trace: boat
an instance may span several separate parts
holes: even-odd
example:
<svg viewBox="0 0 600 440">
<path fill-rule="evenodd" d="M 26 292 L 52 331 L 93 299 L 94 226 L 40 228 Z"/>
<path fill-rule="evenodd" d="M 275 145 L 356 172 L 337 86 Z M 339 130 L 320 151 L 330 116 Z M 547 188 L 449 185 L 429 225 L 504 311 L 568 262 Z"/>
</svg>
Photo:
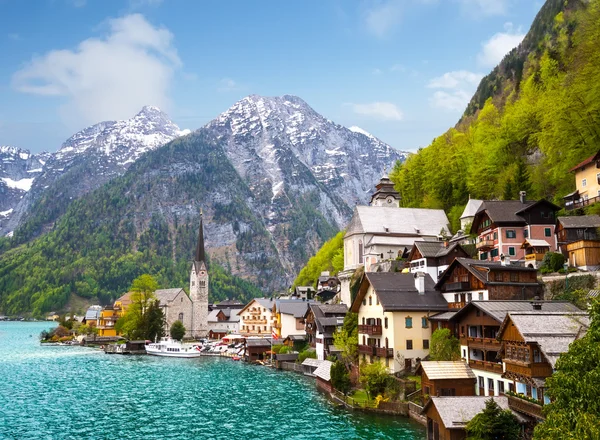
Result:
<svg viewBox="0 0 600 440">
<path fill-rule="evenodd" d="M 201 357 L 201 346 L 194 344 L 184 344 L 179 341 L 169 338 L 162 338 L 160 342 L 151 343 L 146 346 L 146 353 L 150 355 L 169 357 L 190 358 Z"/>
<path fill-rule="evenodd" d="M 241 357 L 237 355 L 233 355 L 235 356 L 232 356 L 232 360 L 235 361 L 240 361 L 241 359 Z"/>
</svg>

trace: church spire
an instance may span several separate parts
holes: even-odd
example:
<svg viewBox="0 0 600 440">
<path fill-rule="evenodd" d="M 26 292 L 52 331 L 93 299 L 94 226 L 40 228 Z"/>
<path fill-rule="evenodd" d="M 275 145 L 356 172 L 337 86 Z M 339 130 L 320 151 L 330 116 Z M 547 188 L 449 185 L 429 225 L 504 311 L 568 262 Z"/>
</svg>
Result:
<svg viewBox="0 0 600 440">
<path fill-rule="evenodd" d="M 200 262 L 205 262 L 204 236 L 203 235 L 203 218 L 202 209 L 200 212 L 200 220 L 199 233 L 197 245 L 195 255 L 195 260 L 193 261 Z"/>
</svg>

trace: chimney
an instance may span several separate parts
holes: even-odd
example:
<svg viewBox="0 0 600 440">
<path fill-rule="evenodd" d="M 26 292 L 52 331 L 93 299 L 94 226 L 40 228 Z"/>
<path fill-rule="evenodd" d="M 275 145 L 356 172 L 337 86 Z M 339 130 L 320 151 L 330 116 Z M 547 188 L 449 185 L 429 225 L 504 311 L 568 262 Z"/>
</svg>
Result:
<svg viewBox="0 0 600 440">
<path fill-rule="evenodd" d="M 519 193 L 520 201 L 523 205 L 525 203 L 526 199 L 526 192 L 524 191 L 520 191 Z"/>
<path fill-rule="evenodd" d="M 444 248 L 448 248 L 449 244 L 448 240 L 444 240 L 443 242 L 443 246 Z"/>
<path fill-rule="evenodd" d="M 422 272 L 416 272 L 414 275 L 415 282 L 415 286 L 420 295 L 425 293 L 425 278 L 426 274 Z"/>
<path fill-rule="evenodd" d="M 535 296 L 533 300 L 531 303 L 533 310 L 540 311 L 542 310 L 542 303 L 540 300 L 539 296 Z"/>
<path fill-rule="evenodd" d="M 501 265 L 504 266 L 510 266 L 510 257 L 503 254 L 500 257 Z"/>
</svg>

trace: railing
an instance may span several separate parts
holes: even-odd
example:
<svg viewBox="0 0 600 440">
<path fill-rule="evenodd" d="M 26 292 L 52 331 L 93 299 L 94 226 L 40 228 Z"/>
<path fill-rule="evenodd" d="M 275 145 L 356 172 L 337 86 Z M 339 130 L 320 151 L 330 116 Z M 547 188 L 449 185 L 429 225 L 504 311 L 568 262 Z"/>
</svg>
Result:
<svg viewBox="0 0 600 440">
<path fill-rule="evenodd" d="M 372 335 L 381 335 L 382 333 L 382 326 L 380 325 L 359 325 L 358 328 L 358 333 Z"/>
<path fill-rule="evenodd" d="M 266 324 L 268 320 L 264 319 L 258 319 L 248 318 L 244 320 L 244 323 L 251 324 Z"/>
<path fill-rule="evenodd" d="M 467 345 L 471 348 L 480 348 L 484 347 L 487 348 L 492 347 L 497 349 L 496 351 L 500 349 L 501 343 L 497 339 L 493 338 L 468 337 L 467 337 Z"/>
<path fill-rule="evenodd" d="M 375 346 L 363 345 L 358 345 L 358 352 L 361 354 L 367 354 L 373 356 L 375 355 L 375 351 L 376 347 Z"/>
<path fill-rule="evenodd" d="M 532 402 L 513 395 L 507 395 L 509 408 L 514 410 L 536 418 L 541 419 L 545 419 L 544 414 L 543 416 L 542 406 L 538 404 Z"/>
<path fill-rule="evenodd" d="M 393 358 L 393 348 L 376 348 L 376 356 L 378 356 L 382 358 Z"/>
<path fill-rule="evenodd" d="M 488 361 L 474 360 L 469 360 L 469 366 L 472 368 L 491 372 L 498 373 L 503 373 L 503 367 L 502 363 L 497 363 Z"/>
<path fill-rule="evenodd" d="M 449 302 L 448 305 L 450 309 L 459 309 L 463 308 L 466 304 L 465 302 Z"/>
<path fill-rule="evenodd" d="M 516 373 L 517 374 L 528 377 L 548 377 L 552 375 L 552 369 L 550 365 L 544 362 L 536 363 L 520 363 L 519 361 L 509 358 L 503 358 L 506 366 L 506 372 Z"/>
<path fill-rule="evenodd" d="M 594 204 L 599 201 L 600 201 L 600 196 L 595 196 L 597 197 L 593 197 L 586 199 L 581 199 L 565 205 L 565 209 L 567 210 L 571 210 L 580 208 L 585 206 Z"/>
<path fill-rule="evenodd" d="M 468 281 L 464 282 L 463 280 L 463 282 L 459 282 L 447 283 L 446 286 L 446 292 L 459 291 L 470 290 L 470 285 Z"/>
<path fill-rule="evenodd" d="M 480 241 L 476 243 L 476 249 L 488 249 L 494 247 L 494 241 L 492 240 L 480 240 Z"/>
</svg>

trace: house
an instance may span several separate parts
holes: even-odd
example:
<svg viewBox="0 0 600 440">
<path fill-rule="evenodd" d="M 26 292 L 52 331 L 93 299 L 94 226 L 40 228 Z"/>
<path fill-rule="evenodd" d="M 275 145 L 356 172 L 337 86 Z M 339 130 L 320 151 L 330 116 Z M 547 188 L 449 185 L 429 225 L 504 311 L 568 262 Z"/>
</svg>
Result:
<svg viewBox="0 0 600 440">
<path fill-rule="evenodd" d="M 463 361 L 422 361 L 416 369 L 416 374 L 421 376 L 421 387 L 424 396 L 471 396 L 475 395 L 476 376 L 468 365 Z"/>
<path fill-rule="evenodd" d="M 409 254 L 408 259 L 410 263 L 410 273 L 421 272 L 428 273 L 434 281 L 437 281 L 442 272 L 445 271 L 453 260 L 458 257 L 467 258 L 471 256 L 457 243 L 450 244 L 448 241 L 416 241 L 413 246 Z"/>
<path fill-rule="evenodd" d="M 600 267 L 600 240 L 580 240 L 578 241 L 570 243 L 566 245 L 567 256 L 569 265 L 587 271 L 597 271 Z"/>
<path fill-rule="evenodd" d="M 590 323 L 587 312 L 562 311 L 558 312 L 545 311 L 542 306 L 541 310 L 525 312 L 508 312 L 498 331 L 497 337 L 501 345 L 500 352 L 504 366 L 503 378 L 511 381 L 516 392 L 537 400 L 541 404 L 549 403 L 549 399 L 545 392 L 545 379 L 552 375 L 558 359 L 560 355 L 568 350 L 570 343 L 584 335 Z M 518 398 L 513 398 L 515 404 L 514 408 L 534 417 L 542 418 L 541 406 Z"/>
<path fill-rule="evenodd" d="M 470 230 L 470 227 L 475 217 L 475 215 L 483 202 L 483 200 L 469 199 L 467 204 L 460 218 L 461 230 L 466 231 Z"/>
<path fill-rule="evenodd" d="M 335 276 L 330 275 L 330 271 L 323 271 L 318 279 L 317 288 L 317 296 L 321 302 L 325 302 L 329 301 L 339 292 L 340 286 L 340 280 Z"/>
<path fill-rule="evenodd" d="M 323 360 L 327 358 L 334 351 L 333 342 L 334 333 L 343 326 L 344 318 L 348 311 L 347 305 L 343 304 L 331 305 L 316 303 L 310 304 L 305 316 L 305 325 L 307 340 L 311 347 L 315 348 L 318 359 Z"/>
<path fill-rule="evenodd" d="M 566 246 L 571 243 L 583 240 L 592 241 L 600 239 L 600 235 L 598 231 L 600 228 L 600 215 L 586 215 L 584 216 L 572 216 L 558 217 L 556 232 L 557 240 L 560 250 L 567 256 Z"/>
<path fill-rule="evenodd" d="M 404 370 L 410 370 L 416 361 L 428 355 L 431 332 L 428 317 L 436 313 L 446 311 L 449 307 L 443 296 L 434 288 L 435 284 L 429 273 L 402 273 L 396 272 L 378 273 L 366 272 L 350 311 L 358 314 L 359 356 L 363 362 L 382 362 L 392 374 Z"/>
<path fill-rule="evenodd" d="M 220 339 L 229 334 L 239 332 L 239 328 L 240 316 L 238 315 L 239 309 L 225 308 L 217 308 L 210 311 L 208 317 L 209 339 Z"/>
<path fill-rule="evenodd" d="M 292 298 L 293 297 L 306 300 L 312 299 L 315 294 L 315 289 L 311 286 L 298 286 L 294 289 L 294 293 L 292 294 Z"/>
<path fill-rule="evenodd" d="M 331 368 L 333 363 L 327 360 L 323 360 L 313 373 L 316 378 L 316 384 L 317 388 L 330 393 L 334 390 L 331 382 Z"/>
<path fill-rule="evenodd" d="M 98 320 L 100 316 L 100 312 L 102 311 L 102 306 L 98 305 L 93 305 L 88 308 L 83 319 L 83 323 L 91 327 L 96 327 L 98 324 Z M 59 317 L 55 318 L 59 320 Z"/>
<path fill-rule="evenodd" d="M 521 246 L 525 253 L 524 257 L 525 259 L 525 266 L 529 268 L 533 268 L 537 269 L 541 267 L 543 259 L 545 254 L 550 251 L 550 246 L 547 241 L 543 240 L 535 239 L 526 239 Z"/>
<path fill-rule="evenodd" d="M 464 440 L 466 437 L 466 426 L 474 417 L 485 409 L 488 398 L 484 397 L 470 396 L 472 397 L 432 397 L 425 405 L 423 409 L 423 413 L 426 417 L 427 440 Z M 521 414 L 512 410 L 509 406 L 508 397 L 493 397 L 493 399 L 502 410 L 511 410 L 516 417 L 520 424 L 525 425 L 529 420 Z"/>
<path fill-rule="evenodd" d="M 242 336 L 270 336 L 274 325 L 276 324 L 276 317 L 272 312 L 274 302 L 272 299 L 262 298 L 256 298 L 252 300 L 237 313 L 240 317 L 239 326 L 239 331 Z"/>
<path fill-rule="evenodd" d="M 456 258 L 441 276 L 435 288 L 441 291 L 450 308 L 460 309 L 473 300 L 519 300 L 532 299 L 537 296 L 541 297 L 543 293 L 542 286 L 537 279 L 537 273 L 535 269 L 528 268 L 511 264 L 507 259 L 502 263 L 461 258 Z"/>
<path fill-rule="evenodd" d="M 510 380 L 503 378 L 504 368 L 500 355 L 501 351 L 501 343 L 497 338 L 502 323 L 509 312 L 543 313 L 548 312 L 579 313 L 579 309 L 571 303 L 563 301 L 522 301 L 518 300 L 506 301 L 482 301 L 474 300 L 458 311 L 450 318 L 451 326 L 460 342 L 460 350 L 462 359 L 467 363 L 477 377 L 477 385 L 476 394 L 482 396 L 502 395 L 507 391 L 514 391 L 514 384 Z M 437 315 L 431 318 L 432 327 L 437 320 Z"/>
<path fill-rule="evenodd" d="M 240 310 L 244 307 L 244 303 L 240 302 L 239 300 L 233 299 L 228 299 L 222 301 L 218 303 L 216 303 L 211 306 L 213 310 L 216 309 L 228 309 L 226 308 Z"/>
<path fill-rule="evenodd" d="M 258 338 L 252 337 L 246 339 L 244 354 L 244 360 L 248 362 L 253 362 L 265 360 L 270 358 L 270 352 L 272 348 L 272 342 L 273 342 L 271 338 Z"/>
<path fill-rule="evenodd" d="M 310 376 L 314 376 L 314 373 L 317 368 L 325 361 L 313 358 L 306 358 L 301 364 L 303 369 L 304 375 Z"/>
<path fill-rule="evenodd" d="M 307 342 L 307 335 L 288 335 L 283 341 L 283 345 L 290 347 L 294 351 L 301 351 L 305 347 Z"/>
<path fill-rule="evenodd" d="M 564 196 L 566 210 L 572 210 L 596 203 L 600 198 L 600 151 L 586 159 L 569 170 L 575 174 L 576 190 L 573 192 Z"/>
<path fill-rule="evenodd" d="M 284 339 L 290 335 L 299 335 L 303 336 L 306 334 L 304 318 L 308 310 L 310 302 L 297 299 L 278 299 L 274 301 L 272 308 L 272 314 L 275 323 L 274 327 L 275 333 L 278 337 Z"/>
<path fill-rule="evenodd" d="M 186 330 L 185 337 L 192 337 L 192 301 L 182 288 L 173 288 L 169 289 L 160 289 L 155 291 L 155 295 L 163 312 L 164 320 L 165 335 L 169 335 L 171 327 L 176 320 L 181 321 Z"/>
<path fill-rule="evenodd" d="M 561 208 L 545 200 L 531 201 L 525 200 L 525 193 L 521 191 L 520 200 L 492 201 L 484 201 L 475 215 L 470 231 L 478 235 L 476 246 L 481 260 L 499 261 L 502 256 L 507 256 L 514 260 L 524 261 L 524 251 L 521 246 L 525 239 L 543 240 L 547 242 L 552 252 L 556 251 L 557 247 L 555 234 L 555 213 Z"/>
</svg>

